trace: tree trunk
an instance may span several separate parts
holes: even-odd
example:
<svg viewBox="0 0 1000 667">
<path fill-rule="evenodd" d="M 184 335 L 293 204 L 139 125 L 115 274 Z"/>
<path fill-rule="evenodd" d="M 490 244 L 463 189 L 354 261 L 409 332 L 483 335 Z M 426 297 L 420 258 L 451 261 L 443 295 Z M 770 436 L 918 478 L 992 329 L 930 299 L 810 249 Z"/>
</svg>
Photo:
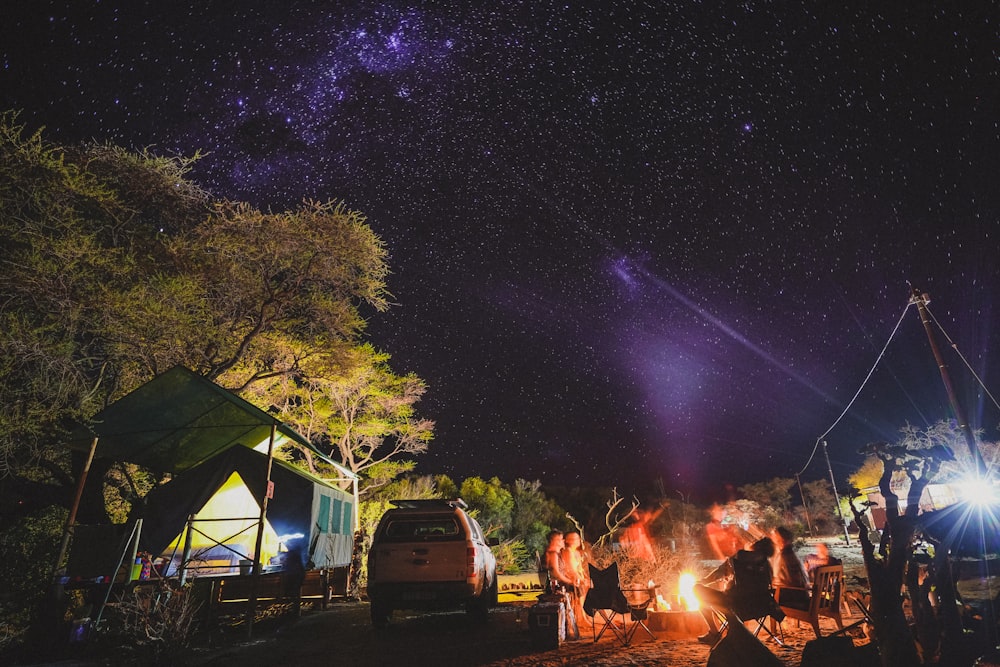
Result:
<svg viewBox="0 0 1000 667">
<path fill-rule="evenodd" d="M 874 548 L 866 535 L 863 541 L 868 543 L 868 548 L 864 548 L 866 565 L 871 593 L 871 605 L 870 610 L 877 644 L 883 667 L 916 667 L 922 663 L 903 608 L 902 581 L 906 563 L 906 549 L 891 549 L 888 559 L 875 560 L 873 556 L 869 559 L 869 548 L 873 554 Z M 909 544 L 913 534 L 912 525 L 902 517 L 897 517 L 886 528 L 892 531 L 893 544 Z"/>
</svg>

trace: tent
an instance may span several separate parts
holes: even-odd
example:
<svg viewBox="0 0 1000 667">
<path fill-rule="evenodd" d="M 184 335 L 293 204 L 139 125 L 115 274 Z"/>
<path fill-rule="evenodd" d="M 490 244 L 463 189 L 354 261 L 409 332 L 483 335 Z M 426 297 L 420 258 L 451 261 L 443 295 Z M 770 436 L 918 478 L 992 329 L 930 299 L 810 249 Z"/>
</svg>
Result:
<svg viewBox="0 0 1000 667">
<path fill-rule="evenodd" d="M 259 505 L 256 499 L 263 498 L 267 490 L 267 456 L 247 448 L 233 447 L 178 475 L 169 482 L 156 488 L 147 495 L 139 546 L 141 550 L 157 555 L 169 554 L 176 564 L 187 539 L 185 534 L 188 516 L 195 516 L 190 545 L 194 561 L 216 567 L 204 573 L 219 573 L 218 566 L 236 568 L 240 559 L 249 559 L 255 545 Z M 271 471 L 272 495 L 269 499 L 261 562 L 265 564 L 294 536 L 303 541 L 309 558 L 317 569 L 350 565 L 353 545 L 354 501 L 351 495 L 283 461 L 275 460 Z M 229 549 L 218 546 L 217 541 L 229 545 Z"/>
<path fill-rule="evenodd" d="M 69 443 L 70 448 L 86 452 L 91 445 L 93 437 L 97 437 L 96 457 L 139 464 L 156 472 L 176 473 L 189 469 L 237 444 L 266 452 L 272 429 L 275 433 L 275 447 L 289 440 L 312 450 L 322 459 L 338 468 L 346 478 L 355 475 L 314 449 L 310 442 L 275 417 L 183 366 L 175 366 L 134 390 L 95 415 L 89 427 L 78 429 Z"/>
<path fill-rule="evenodd" d="M 262 500 L 270 490 L 260 563 L 267 565 L 283 536 L 301 534 L 308 542 L 308 554 L 316 567 L 334 567 L 349 564 L 354 530 L 357 526 L 357 476 L 316 450 L 311 443 L 272 415 L 184 367 L 176 366 L 129 393 L 97 414 L 88 427 L 78 429 L 68 445 L 75 450 L 90 451 L 95 458 L 136 463 L 158 473 L 172 473 L 173 479 L 148 494 L 139 548 L 157 555 L 177 541 L 190 514 L 199 519 L 194 527 L 200 532 L 234 539 L 221 541 L 244 545 L 232 550 L 214 547 L 215 542 L 199 536 L 192 546 L 210 557 L 235 558 L 240 554 L 252 555 Z M 289 441 L 307 448 L 338 471 L 337 481 L 350 481 L 353 486 L 353 495 L 282 461 L 272 458 L 270 486 L 267 478 L 269 451 Z"/>
</svg>

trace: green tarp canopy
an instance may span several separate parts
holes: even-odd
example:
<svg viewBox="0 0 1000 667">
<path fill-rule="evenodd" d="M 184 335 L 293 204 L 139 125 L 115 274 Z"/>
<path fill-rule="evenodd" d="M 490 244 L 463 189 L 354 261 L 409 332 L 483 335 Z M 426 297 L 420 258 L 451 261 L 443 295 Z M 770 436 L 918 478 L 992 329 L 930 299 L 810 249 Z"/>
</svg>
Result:
<svg viewBox="0 0 1000 667">
<path fill-rule="evenodd" d="M 273 416 L 183 366 L 175 366 L 120 399 L 96 415 L 88 428 L 79 428 L 68 445 L 78 451 L 89 451 L 94 435 L 99 437 L 95 457 L 138 464 L 157 472 L 178 473 L 191 468 L 238 444 L 252 449 L 257 448 L 266 453 L 272 425 L 276 427 L 276 446 L 286 439 L 315 451 L 310 442 Z"/>
</svg>

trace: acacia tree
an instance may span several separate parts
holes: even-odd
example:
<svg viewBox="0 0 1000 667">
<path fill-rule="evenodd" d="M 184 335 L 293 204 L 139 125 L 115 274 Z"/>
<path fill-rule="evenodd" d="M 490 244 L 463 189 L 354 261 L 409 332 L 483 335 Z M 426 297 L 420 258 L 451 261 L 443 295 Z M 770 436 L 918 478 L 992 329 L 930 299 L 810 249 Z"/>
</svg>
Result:
<svg viewBox="0 0 1000 667">
<path fill-rule="evenodd" d="M 349 372 L 361 377 L 365 355 L 351 355 L 365 324 L 361 308 L 386 309 L 386 250 L 361 215 L 339 204 L 307 202 L 293 211 L 266 214 L 243 204 L 216 201 L 186 178 L 192 160 L 157 157 L 109 146 L 61 147 L 47 143 L 38 131 L 28 136 L 13 113 L 0 114 L 0 233 L 5 249 L 0 277 L 0 474 L 14 480 L 18 497 L 37 485 L 39 504 L 68 501 L 73 482 L 66 449 L 60 445 L 69 429 L 163 370 L 180 363 L 240 394 L 279 377 L 291 377 L 311 388 L 321 387 L 322 376 L 345 359 L 356 365 Z M 424 387 L 415 376 L 406 376 L 407 400 Z M 381 380 L 391 374 L 384 358 L 376 371 Z M 281 395 L 272 396 L 265 406 L 281 402 Z M 91 479 L 100 479 L 104 470 L 94 469 Z"/>
<path fill-rule="evenodd" d="M 414 468 L 415 462 L 410 457 L 425 452 L 433 435 L 434 421 L 416 416 L 415 406 L 426 390 L 424 382 L 414 374 L 398 375 L 388 367 L 389 356 L 367 344 L 299 361 L 296 373 L 273 374 L 269 381 L 261 381 L 247 388 L 244 394 L 256 397 L 257 401 L 275 406 L 283 419 L 351 471 L 362 475 L 361 494 L 367 495 Z M 308 469 L 319 475 L 335 474 L 330 467 L 307 450 L 294 446 L 291 458 L 301 460 Z"/>
<path fill-rule="evenodd" d="M 837 502 L 830 482 L 825 479 L 821 479 L 802 483 L 803 502 L 808 508 L 809 517 L 814 526 L 819 530 L 820 534 L 831 534 L 840 529 L 840 521 L 837 515 Z"/>
<path fill-rule="evenodd" d="M 793 478 L 776 478 L 763 482 L 749 484 L 739 487 L 738 491 L 743 497 L 756 502 L 763 507 L 771 507 L 782 513 L 786 513 L 790 510 L 792 497 L 791 490 L 795 483 Z"/>
</svg>

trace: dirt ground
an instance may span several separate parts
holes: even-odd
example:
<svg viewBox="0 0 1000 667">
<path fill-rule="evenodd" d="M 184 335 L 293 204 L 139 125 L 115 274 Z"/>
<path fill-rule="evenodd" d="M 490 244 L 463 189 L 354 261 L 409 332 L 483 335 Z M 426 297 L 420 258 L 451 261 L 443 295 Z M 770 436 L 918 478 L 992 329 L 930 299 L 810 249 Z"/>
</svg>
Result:
<svg viewBox="0 0 1000 667">
<path fill-rule="evenodd" d="M 339 603 L 325 611 L 309 611 L 294 623 L 287 623 L 254 641 L 237 643 L 222 649 L 196 651 L 189 655 L 192 665 L 228 665 L 236 662 L 253 665 L 287 664 L 305 666 L 335 663 L 359 667 L 390 665 L 462 665 L 488 667 L 560 667 L 576 665 L 609 666 L 613 665 L 689 667 L 704 667 L 711 649 L 692 637 L 684 639 L 667 638 L 660 633 L 654 640 L 640 632 L 627 648 L 609 634 L 594 643 L 592 636 L 584 631 L 582 638 L 548 650 L 536 646 L 529 628 L 527 607 L 505 603 L 492 612 L 488 623 L 481 626 L 461 612 L 422 613 L 396 613 L 388 630 L 378 633 L 371 628 L 366 603 Z M 764 644 L 787 666 L 799 666 L 806 643 L 816 638 L 811 628 L 787 619 L 783 625 L 785 647 L 768 640 Z M 843 560 L 848 577 L 848 590 L 864 590 L 864 569 L 859 547 L 828 541 L 833 555 Z M 832 620 L 822 620 L 824 635 L 837 629 Z M 845 625 L 863 618 L 855 608 L 845 620 Z M 867 643 L 860 626 L 854 634 L 856 644 Z M 812 549 L 808 544 L 801 551 L 802 557 Z"/>
<path fill-rule="evenodd" d="M 680 639 L 660 634 L 651 639 L 640 630 L 631 646 L 625 647 L 609 634 L 596 643 L 586 631 L 581 639 L 550 649 L 538 647 L 529 628 L 527 604 L 502 604 L 491 612 L 489 621 L 483 625 L 461 611 L 426 613 L 396 612 L 388 629 L 377 632 L 371 627 L 367 602 L 335 602 L 326 611 L 306 606 L 300 619 L 277 615 L 257 622 L 254 640 L 245 640 L 245 630 L 238 627 L 219 631 L 197 647 L 165 654 L 163 664 L 200 666 L 245 665 L 250 666 L 293 665 L 297 667 L 332 664 L 361 667 L 444 665 L 487 667 L 544 667 L 629 665 L 634 666 L 704 667 L 711 651 L 692 637 Z M 799 667 L 806 644 L 815 639 L 812 629 L 788 619 L 783 623 L 785 647 L 766 640 L 765 646 L 785 665 Z M 827 540 L 832 554 L 844 562 L 848 593 L 866 593 L 865 571 L 858 544 L 847 546 L 835 540 Z M 147 657 L 125 652 L 112 659 L 63 661 L 60 666 L 128 664 L 151 664 Z M 959 586 L 975 596 L 992 597 L 994 583 L 977 579 L 972 566 L 972 577 Z M 850 634 L 855 645 L 867 644 L 863 624 Z M 844 618 L 845 626 L 864 618 L 852 604 L 850 616 Z M 833 620 L 821 620 L 824 635 L 836 630 Z M 813 550 L 808 543 L 800 551 L 801 557 Z"/>
<path fill-rule="evenodd" d="M 192 665 L 227 665 L 232 664 L 269 665 L 347 665 L 361 667 L 392 665 L 463 665 L 489 667 L 550 667 L 574 665 L 610 666 L 614 665 L 692 667 L 704 667 L 711 649 L 692 638 L 681 640 L 653 639 L 638 633 L 630 646 L 625 647 L 609 634 L 596 643 L 589 634 L 550 650 L 539 649 L 533 643 L 526 609 L 504 604 L 492 612 L 488 625 L 480 625 L 462 612 L 396 616 L 387 632 L 372 631 L 367 615 L 367 605 L 360 603 L 344 603 L 324 612 L 310 613 L 269 636 L 250 642 L 231 646 L 223 650 L 190 655 Z M 785 648 L 769 641 L 765 645 L 787 665 L 799 665 L 804 644 L 815 637 L 810 627 L 797 628 L 795 621 L 785 621 Z"/>
</svg>

